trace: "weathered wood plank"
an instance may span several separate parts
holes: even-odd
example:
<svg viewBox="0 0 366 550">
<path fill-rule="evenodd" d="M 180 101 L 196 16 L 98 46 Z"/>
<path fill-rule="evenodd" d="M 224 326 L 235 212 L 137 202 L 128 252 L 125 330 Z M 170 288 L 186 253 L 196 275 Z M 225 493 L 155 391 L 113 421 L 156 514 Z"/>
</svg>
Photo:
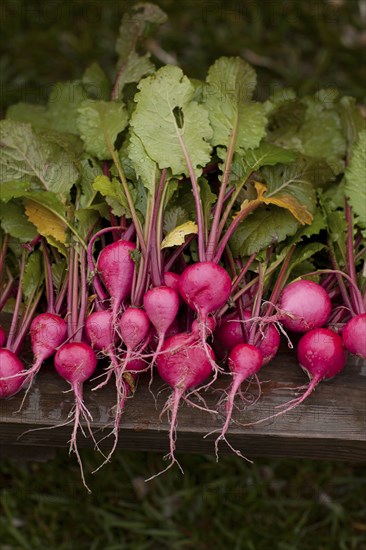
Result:
<svg viewBox="0 0 366 550">
<path fill-rule="evenodd" d="M 245 428 L 232 423 L 228 436 L 232 445 L 238 448 L 249 458 L 257 456 L 277 456 L 304 457 L 358 461 L 366 460 L 366 362 L 350 356 L 345 370 L 333 380 L 321 384 L 304 404 L 282 416 L 259 425 Z M 70 435 L 71 425 L 62 427 L 31 432 L 18 439 L 27 429 L 56 426 L 66 420 L 72 406 L 72 393 L 62 393 L 68 389 L 67 384 L 60 379 L 50 364 L 43 367 L 31 389 L 21 413 L 14 414 L 19 407 L 22 399 L 22 392 L 8 400 L 0 401 L 0 448 L 12 445 L 52 447 L 66 446 Z M 118 448 L 166 452 L 168 440 L 167 433 L 169 426 L 166 415 L 159 422 L 159 415 L 169 390 L 160 394 L 157 400 L 157 408 L 148 390 L 146 377 L 142 376 L 134 398 L 128 400 L 125 409 Z M 276 406 L 292 398 L 294 393 L 283 386 L 297 387 L 306 383 L 306 378 L 297 365 L 295 354 L 284 350 L 278 356 L 273 363 L 262 370 L 260 377 L 262 384 L 262 396 L 256 404 L 240 412 L 236 411 L 233 418 L 238 422 L 245 423 L 269 416 L 275 412 Z M 219 428 L 224 420 L 222 416 L 213 416 L 183 404 L 179 413 L 177 452 L 212 453 L 214 436 L 204 439 L 205 433 Z M 94 417 L 93 426 L 97 439 L 107 434 L 105 426 L 112 421 L 111 410 L 115 402 L 115 391 L 112 383 L 98 392 L 90 392 L 93 385 L 90 381 L 85 387 L 85 402 Z M 208 407 L 215 407 L 221 393 L 209 390 L 205 395 Z M 80 447 L 93 447 L 92 441 L 81 436 L 79 440 Z M 228 381 L 225 377 L 215 384 L 215 389 L 224 388 Z M 245 395 L 254 398 L 257 394 L 257 388 L 251 386 Z M 153 385 L 153 391 L 156 395 L 162 384 L 156 378 Z M 230 450 L 222 443 L 219 450 L 224 453 Z"/>
</svg>

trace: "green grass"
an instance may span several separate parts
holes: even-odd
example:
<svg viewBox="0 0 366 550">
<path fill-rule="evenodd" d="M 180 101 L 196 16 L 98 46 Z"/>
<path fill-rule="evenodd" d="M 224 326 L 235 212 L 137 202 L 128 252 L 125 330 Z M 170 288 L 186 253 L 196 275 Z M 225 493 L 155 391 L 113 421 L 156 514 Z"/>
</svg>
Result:
<svg viewBox="0 0 366 550">
<path fill-rule="evenodd" d="M 82 485 L 75 459 L 62 450 L 58 452 L 56 459 L 48 463 L 28 463 L 24 466 L 8 463 L 0 466 L 0 550 L 37 549 L 73 550 L 170 549 L 193 548 L 197 550 L 225 549 L 262 550 L 270 549 L 287 550 L 366 550 L 366 472 L 362 466 L 353 466 L 342 463 L 301 460 L 274 460 L 258 459 L 251 465 L 233 456 L 222 457 L 217 465 L 213 457 L 183 455 L 179 457 L 185 472 L 184 476 L 176 468 L 148 483 L 143 480 L 162 469 L 162 456 L 146 453 L 116 453 L 112 463 L 94 475 L 87 475 L 93 494 L 88 495 Z M 86 470 L 90 471 L 99 464 L 99 458 L 93 452 L 82 452 Z"/>
</svg>

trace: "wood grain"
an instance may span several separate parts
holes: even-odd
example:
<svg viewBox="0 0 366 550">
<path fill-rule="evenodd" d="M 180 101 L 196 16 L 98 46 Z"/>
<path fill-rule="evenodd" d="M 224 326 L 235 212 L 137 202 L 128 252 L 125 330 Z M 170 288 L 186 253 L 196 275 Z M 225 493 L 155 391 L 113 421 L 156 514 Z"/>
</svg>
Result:
<svg viewBox="0 0 366 550">
<path fill-rule="evenodd" d="M 346 367 L 335 379 L 322 383 L 302 405 L 282 416 L 251 427 L 245 427 L 232 423 L 228 436 L 230 443 L 250 459 L 259 456 L 284 457 L 302 457 L 356 461 L 364 461 L 366 457 L 366 362 L 350 355 Z M 21 403 L 23 392 L 8 400 L 0 400 L 0 454 L 10 446 L 18 454 L 21 449 L 43 447 L 46 458 L 53 447 L 66 447 L 71 431 L 71 425 L 25 433 L 28 429 L 52 427 L 66 421 L 73 404 L 72 393 L 64 393 L 69 387 L 55 372 L 51 363 L 43 367 L 32 387 L 21 412 L 15 414 Z M 169 425 L 166 415 L 159 421 L 159 414 L 169 393 L 169 388 L 157 395 L 157 408 L 147 386 L 146 375 L 141 375 L 135 396 L 126 403 L 119 441 L 118 449 L 167 452 L 168 446 L 168 433 Z M 307 378 L 297 365 L 295 353 L 284 349 L 271 364 L 262 369 L 260 376 L 263 395 L 256 404 L 234 413 L 234 421 L 246 423 L 270 416 L 276 411 L 276 406 L 294 397 L 294 391 L 285 387 L 297 387 L 306 383 Z M 179 412 L 177 452 L 204 453 L 213 453 L 215 435 L 203 438 L 210 431 L 219 429 L 223 422 L 223 414 L 213 416 L 183 403 Z M 85 386 L 85 402 L 93 416 L 93 428 L 97 440 L 109 433 L 110 429 L 106 427 L 113 419 L 111 411 L 115 403 L 115 391 L 112 383 L 96 393 L 90 390 L 97 383 L 88 382 Z M 229 382 L 229 377 L 222 377 L 204 396 L 209 407 L 213 409 L 222 394 L 222 390 Z M 258 388 L 253 383 L 246 392 L 247 399 L 255 399 Z M 79 447 L 93 447 L 92 439 L 79 436 Z M 156 374 L 152 390 L 156 396 L 162 386 Z M 219 447 L 222 453 L 232 452 L 223 442 Z M 111 438 L 104 440 L 106 447 L 111 445 Z"/>
</svg>

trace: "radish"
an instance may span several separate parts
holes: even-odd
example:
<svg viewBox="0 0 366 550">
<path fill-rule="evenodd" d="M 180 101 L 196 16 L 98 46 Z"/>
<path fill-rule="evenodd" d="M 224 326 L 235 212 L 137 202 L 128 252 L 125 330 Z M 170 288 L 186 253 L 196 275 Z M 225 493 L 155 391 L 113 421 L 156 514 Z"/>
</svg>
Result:
<svg viewBox="0 0 366 550">
<path fill-rule="evenodd" d="M 101 351 L 107 355 L 109 351 L 114 345 L 114 338 L 112 320 L 112 314 L 110 310 L 93 311 L 87 318 L 85 324 L 85 334 L 92 348 L 96 350 Z"/>
<path fill-rule="evenodd" d="M 233 379 L 228 396 L 226 404 L 226 420 L 220 435 L 216 440 L 215 444 L 216 456 L 218 460 L 218 447 L 220 440 L 224 440 L 227 444 L 235 453 L 243 458 L 245 458 L 241 453 L 230 445 L 226 438 L 226 433 L 229 427 L 233 410 L 235 397 L 239 390 L 242 383 L 251 376 L 256 375 L 263 363 L 262 355 L 259 349 L 251 344 L 241 343 L 234 347 L 229 354 L 228 366 L 233 375 Z"/>
<path fill-rule="evenodd" d="M 330 315 L 332 306 L 331 301 L 326 291 L 318 284 L 308 280 L 302 280 L 293 282 L 286 286 L 281 295 L 279 300 L 280 316 L 280 320 L 286 328 L 294 332 L 303 333 L 309 330 L 322 327 L 327 321 Z"/>
<path fill-rule="evenodd" d="M 174 321 L 177 315 L 179 308 L 179 297 L 176 291 L 167 286 L 158 286 L 147 291 L 143 300 L 145 310 L 149 319 L 157 332 L 158 338 L 158 345 L 152 359 L 150 366 L 152 370 L 156 357 L 161 351 L 167 331 Z"/>
<path fill-rule="evenodd" d="M 231 292 L 231 279 L 225 269 L 213 262 L 207 261 L 205 262 L 199 262 L 186 268 L 181 275 L 179 281 L 179 291 L 184 300 L 191 308 L 197 312 L 200 323 L 206 324 L 208 314 L 213 313 L 227 301 Z"/>
<path fill-rule="evenodd" d="M 190 308 L 197 312 L 202 344 L 207 356 L 215 372 L 215 380 L 219 367 L 212 358 L 206 343 L 208 332 L 207 319 L 209 314 L 213 313 L 219 308 L 225 304 L 229 297 L 231 292 L 231 279 L 225 269 L 213 262 L 209 261 L 204 261 L 188 266 L 182 273 L 179 280 L 179 290 L 181 295 Z"/>
<path fill-rule="evenodd" d="M 7 398 L 18 392 L 21 388 L 26 378 L 24 374 L 26 372 L 22 363 L 15 353 L 5 348 L 0 348 L 0 398 Z"/>
<path fill-rule="evenodd" d="M 91 433 L 90 422 L 92 418 L 90 413 L 85 406 L 83 402 L 83 383 L 92 376 L 96 368 L 97 360 L 95 353 L 89 345 L 83 342 L 72 342 L 64 344 L 56 353 L 54 360 L 55 369 L 61 377 L 65 379 L 71 386 L 73 390 L 75 398 L 75 404 L 73 414 L 74 426 L 70 442 L 70 452 L 74 451 L 77 457 L 81 472 L 83 482 L 88 491 L 91 492 L 86 484 L 81 460 L 77 446 L 77 431 L 80 424 L 80 416 L 82 416 L 86 422 L 90 433 Z"/>
<path fill-rule="evenodd" d="M 127 354 L 130 355 L 135 348 L 147 338 L 150 330 L 150 322 L 148 314 L 144 310 L 132 307 L 128 307 L 122 315 L 119 324 L 120 333 L 123 341 L 125 343 L 127 350 Z"/>
<path fill-rule="evenodd" d="M 0 324 L 0 348 L 2 348 L 5 344 L 7 338 L 6 333 L 3 327 Z"/>
<path fill-rule="evenodd" d="M 231 350 L 237 345 L 245 342 L 242 330 L 242 323 L 237 312 L 234 312 L 223 317 L 219 325 L 214 332 L 214 336 L 222 347 L 229 352 Z M 268 323 L 264 328 L 258 344 L 256 344 L 262 355 L 263 360 L 262 365 L 268 364 L 276 355 L 280 344 L 280 335 L 273 323 Z M 251 318 L 251 311 L 247 309 L 244 312 L 244 320 L 248 322 Z"/>
<path fill-rule="evenodd" d="M 318 328 L 305 333 L 301 338 L 298 344 L 297 351 L 297 356 L 301 367 L 307 374 L 310 380 L 306 391 L 299 397 L 279 406 L 282 410 L 266 418 L 247 424 L 241 424 L 241 426 L 250 426 L 262 423 L 284 414 L 302 403 L 322 380 L 330 379 L 337 375 L 344 367 L 346 362 L 346 352 L 343 345 L 342 338 L 337 334 L 326 328 Z"/>
<path fill-rule="evenodd" d="M 163 408 L 162 414 L 171 409 L 170 429 L 169 433 L 170 451 L 168 455 L 171 459 L 170 463 L 159 475 L 167 470 L 177 461 L 174 455 L 176 438 L 177 416 L 178 410 L 181 399 L 196 407 L 203 409 L 183 396 L 187 390 L 196 388 L 206 380 L 212 372 L 211 362 L 215 360 L 213 352 L 209 346 L 207 346 L 210 351 L 211 357 L 211 361 L 207 358 L 206 352 L 203 348 L 200 342 L 192 342 L 192 335 L 189 333 L 181 333 L 167 339 L 162 346 L 161 352 L 157 358 L 157 367 L 160 377 L 173 388 L 173 392 Z"/>
<path fill-rule="evenodd" d="M 103 282 L 111 297 L 111 301 L 113 321 L 114 326 L 122 302 L 130 295 L 132 287 L 135 264 L 130 254 L 137 248 L 131 241 L 120 240 L 112 243 L 105 247 L 99 255 L 97 263 L 97 268 Z"/>
<path fill-rule="evenodd" d="M 120 421 L 126 397 L 126 385 L 123 377 L 126 369 L 133 358 L 134 350 L 147 339 L 150 331 L 150 322 L 146 312 L 141 309 L 130 307 L 125 310 L 119 321 L 119 327 L 122 339 L 127 349 L 121 364 L 115 367 L 115 372 L 116 380 L 117 400 L 113 432 L 115 436 L 113 447 L 107 457 L 105 462 L 109 461 L 117 445 L 120 425 Z M 142 365 L 135 363 L 135 369 L 137 369 Z M 138 358 L 138 353 L 135 357 Z"/>
<path fill-rule="evenodd" d="M 164 284 L 169 287 L 173 289 L 178 293 L 179 293 L 179 285 L 180 275 L 176 273 L 168 271 L 167 270 L 164 274 Z"/>
<path fill-rule="evenodd" d="M 362 313 L 357 315 L 356 315 L 349 321 L 348 321 L 343 330 L 342 336 L 344 345 L 347 350 L 351 353 L 356 355 L 366 360 L 366 313 Z"/>
</svg>

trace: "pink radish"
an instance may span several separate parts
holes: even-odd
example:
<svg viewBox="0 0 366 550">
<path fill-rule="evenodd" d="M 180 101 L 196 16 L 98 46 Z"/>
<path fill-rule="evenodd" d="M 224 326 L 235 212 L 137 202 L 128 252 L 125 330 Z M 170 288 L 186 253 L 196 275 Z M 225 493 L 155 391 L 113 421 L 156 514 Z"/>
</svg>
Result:
<svg viewBox="0 0 366 550">
<path fill-rule="evenodd" d="M 107 457 L 105 462 L 109 461 L 117 445 L 121 418 L 126 397 L 126 384 L 123 377 L 126 369 L 131 365 L 131 359 L 135 359 L 133 355 L 137 347 L 147 339 L 150 331 L 150 322 L 146 312 L 141 309 L 129 307 L 123 313 L 119 321 L 119 327 L 122 340 L 126 346 L 126 352 L 121 363 L 115 370 L 116 382 L 117 400 L 113 432 L 115 437 L 113 446 Z M 136 351 L 136 358 L 138 358 L 138 354 Z"/>
<path fill-rule="evenodd" d="M 355 316 L 349 321 L 348 321 L 343 330 L 342 336 L 345 348 L 351 353 L 356 355 L 366 360 L 366 313 L 362 313 Z"/>
<path fill-rule="evenodd" d="M 210 361 L 215 371 L 215 380 L 219 367 L 212 359 L 208 348 L 206 342 L 208 336 L 207 317 L 225 304 L 229 297 L 231 292 L 231 279 L 225 269 L 210 260 L 193 264 L 186 268 L 181 275 L 179 281 L 179 290 L 181 295 L 190 308 L 197 312 L 202 344 Z"/>
<path fill-rule="evenodd" d="M 85 324 L 85 334 L 92 348 L 98 351 L 101 351 L 107 354 L 110 348 L 114 346 L 114 334 L 112 322 L 112 314 L 110 310 L 93 311 L 87 318 Z"/>
<path fill-rule="evenodd" d="M 131 293 L 135 264 L 130 254 L 137 248 L 131 241 L 120 240 L 112 243 L 105 247 L 99 255 L 97 263 L 97 269 L 103 282 L 111 297 L 112 314 L 114 323 L 117 317 L 121 304 Z"/>
<path fill-rule="evenodd" d="M 269 417 L 247 424 L 241 424 L 241 426 L 250 426 L 262 423 L 282 415 L 301 404 L 312 392 L 321 381 L 333 378 L 344 368 L 346 361 L 346 352 L 343 346 L 342 338 L 337 334 L 330 330 L 325 328 L 318 328 L 305 333 L 301 338 L 298 344 L 297 351 L 298 360 L 302 368 L 307 374 L 310 380 L 309 384 L 305 392 L 301 396 L 290 401 L 280 406 L 282 410 Z"/>
<path fill-rule="evenodd" d="M 151 327 L 149 317 L 147 313 L 144 310 L 132 307 L 128 307 L 122 315 L 119 324 L 120 333 L 123 341 L 126 344 L 127 352 L 131 354 L 134 349 L 147 338 Z"/>
<path fill-rule="evenodd" d="M 200 322 L 205 324 L 207 319 L 208 314 L 213 313 L 227 301 L 231 292 L 231 280 L 226 270 L 215 263 L 207 261 L 208 262 L 198 262 L 186 268 L 181 275 L 179 281 L 179 290 L 181 295 L 185 301 L 191 308 L 197 312 Z"/>
<path fill-rule="evenodd" d="M 303 333 L 309 330 L 322 327 L 327 321 L 330 315 L 332 306 L 331 301 L 326 291 L 319 284 L 306 280 L 300 280 L 287 285 L 280 296 L 279 307 L 281 311 L 280 320 L 287 329 L 294 332 Z"/>
<path fill-rule="evenodd" d="M 7 398 L 17 393 L 21 388 L 26 379 L 24 367 L 19 358 L 11 351 L 5 348 L 0 348 L 0 398 Z"/>
<path fill-rule="evenodd" d="M 3 327 L 0 324 L 0 348 L 2 348 L 5 344 L 7 338 L 6 333 Z"/>
<path fill-rule="evenodd" d="M 176 273 L 168 271 L 167 270 L 164 274 L 164 284 L 169 287 L 173 289 L 178 293 L 179 293 L 179 285 L 180 275 Z"/>
<path fill-rule="evenodd" d="M 144 307 L 148 317 L 157 332 L 158 338 L 158 345 L 151 361 L 151 369 L 152 369 L 157 356 L 162 348 L 167 331 L 174 321 L 177 315 L 179 308 L 179 297 L 176 291 L 169 287 L 165 286 L 159 286 L 151 289 L 146 292 L 144 298 Z"/>
<path fill-rule="evenodd" d="M 234 449 L 229 443 L 226 438 L 226 433 L 229 427 L 233 410 L 235 397 L 239 390 L 242 383 L 250 377 L 257 374 L 263 363 L 262 355 L 258 348 L 252 345 L 244 343 L 241 343 L 233 348 L 229 355 L 228 366 L 233 375 L 233 379 L 228 396 L 226 404 L 226 420 L 220 435 L 216 440 L 215 444 L 216 456 L 218 460 L 218 445 L 220 440 L 224 440 L 231 449 L 237 454 L 243 458 L 245 458 L 239 451 Z"/>
<path fill-rule="evenodd" d="M 34 362 L 31 368 L 12 374 L 13 378 L 21 377 L 27 386 L 27 389 L 24 396 L 19 410 L 21 409 L 31 387 L 32 382 L 39 371 L 44 361 L 53 355 L 57 349 L 65 340 L 67 336 L 67 323 L 58 315 L 50 313 L 41 313 L 32 320 L 30 327 L 30 335 L 31 345 L 34 357 Z"/>
<path fill-rule="evenodd" d="M 77 446 L 77 431 L 80 424 L 80 417 L 82 416 L 86 422 L 91 435 L 90 421 L 92 418 L 90 413 L 83 403 L 83 383 L 90 378 L 96 369 L 97 361 L 95 354 L 91 347 L 85 343 L 81 342 L 70 342 L 62 346 L 56 353 L 54 360 L 55 368 L 59 375 L 65 379 L 71 386 L 73 390 L 75 398 L 74 417 L 74 426 L 70 442 L 70 452 L 74 451 L 76 455 L 81 471 L 82 480 L 86 488 L 90 491 L 86 484 L 83 469 L 82 463 Z"/>
<path fill-rule="evenodd" d="M 219 325 L 214 332 L 214 338 L 216 338 L 223 349 L 224 350 L 220 350 L 220 355 L 225 356 L 222 352 L 229 351 L 239 344 L 245 343 L 242 330 L 242 323 L 237 312 L 234 312 L 223 317 Z M 262 365 L 266 365 L 274 358 L 278 351 L 280 343 L 280 335 L 273 323 L 267 323 L 263 329 L 263 333 L 256 347 L 260 350 L 263 360 Z M 244 320 L 249 321 L 252 315 L 250 310 L 244 310 Z M 216 344 L 215 349 L 220 347 Z"/>
<path fill-rule="evenodd" d="M 194 406 L 198 406 L 183 396 L 187 390 L 196 388 L 200 385 L 209 377 L 212 372 L 211 362 L 207 357 L 207 355 L 200 342 L 192 343 L 192 335 L 189 333 L 181 333 L 167 339 L 162 347 L 160 355 L 157 358 L 157 367 L 160 377 L 173 388 L 173 393 L 166 403 L 161 414 L 171 409 L 170 429 L 169 433 L 170 447 L 170 451 L 169 455 L 171 462 L 159 475 L 167 470 L 177 461 L 174 455 L 175 447 L 178 407 L 182 399 Z M 207 346 L 210 351 L 212 361 L 214 361 L 214 355 L 210 347 Z"/>
<path fill-rule="evenodd" d="M 106 376 L 102 383 L 93 388 L 92 391 L 98 390 L 106 385 L 114 372 L 116 374 L 119 367 L 119 362 L 115 352 L 115 347 L 116 333 L 113 328 L 112 312 L 109 310 L 99 310 L 91 313 L 86 320 L 85 325 L 85 334 L 90 344 L 93 349 L 99 351 L 110 359 L 111 365 L 108 367 Z"/>
</svg>

